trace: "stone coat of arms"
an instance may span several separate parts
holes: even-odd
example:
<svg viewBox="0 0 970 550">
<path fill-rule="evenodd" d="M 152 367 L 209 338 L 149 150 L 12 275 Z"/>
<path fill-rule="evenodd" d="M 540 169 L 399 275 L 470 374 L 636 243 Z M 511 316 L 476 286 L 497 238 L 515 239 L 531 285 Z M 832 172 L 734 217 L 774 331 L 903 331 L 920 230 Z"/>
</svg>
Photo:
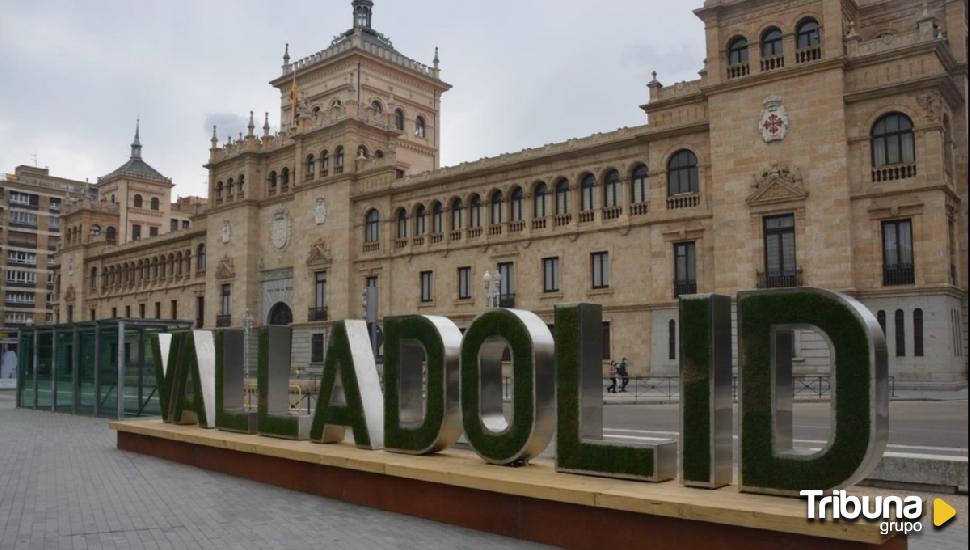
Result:
<svg viewBox="0 0 970 550">
<path fill-rule="evenodd" d="M 789 122 L 788 116 L 780 97 L 773 96 L 765 99 L 763 103 L 764 107 L 762 111 L 759 123 L 759 129 L 765 142 L 779 141 L 784 139 L 787 133 Z"/>
<path fill-rule="evenodd" d="M 279 209 L 274 215 L 271 232 L 271 237 L 273 246 L 280 250 L 286 247 L 289 242 L 290 236 L 290 227 L 288 213 L 283 209 Z"/>
</svg>

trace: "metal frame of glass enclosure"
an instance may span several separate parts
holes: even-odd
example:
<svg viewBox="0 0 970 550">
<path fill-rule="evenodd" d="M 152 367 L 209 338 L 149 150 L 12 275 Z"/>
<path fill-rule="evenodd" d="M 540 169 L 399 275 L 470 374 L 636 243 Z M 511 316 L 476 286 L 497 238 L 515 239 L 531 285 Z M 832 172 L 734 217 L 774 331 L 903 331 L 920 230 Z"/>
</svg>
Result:
<svg viewBox="0 0 970 550">
<path fill-rule="evenodd" d="M 16 400 L 18 407 L 100 417 L 118 418 L 158 415 L 160 410 L 155 368 L 149 347 L 149 334 L 191 331 L 193 322 L 137 319 L 114 319 L 103 321 L 41 326 L 18 330 L 18 382 Z"/>
</svg>

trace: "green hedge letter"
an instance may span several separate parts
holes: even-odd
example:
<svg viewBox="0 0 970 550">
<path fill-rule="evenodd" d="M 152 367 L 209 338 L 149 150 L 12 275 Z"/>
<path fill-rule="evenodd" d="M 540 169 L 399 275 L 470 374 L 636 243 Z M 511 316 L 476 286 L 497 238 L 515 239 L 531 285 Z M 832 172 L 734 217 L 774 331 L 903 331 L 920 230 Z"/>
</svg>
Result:
<svg viewBox="0 0 970 550">
<path fill-rule="evenodd" d="M 150 348 L 155 369 L 162 418 L 166 422 L 181 424 L 198 424 L 204 427 L 214 427 L 215 410 L 214 361 L 211 331 L 190 331 L 171 334 L 150 334 Z"/>
<path fill-rule="evenodd" d="M 888 430 L 888 367 L 884 336 L 874 316 L 858 301 L 838 293 L 812 288 L 739 292 L 738 303 L 738 322 L 740 337 L 740 491 L 755 493 L 796 495 L 803 489 L 823 490 L 850 485 L 862 479 L 878 464 L 885 448 Z M 791 333 L 795 330 L 817 330 L 830 341 L 833 363 L 831 374 L 833 433 L 827 446 L 819 452 L 808 454 L 791 449 Z"/>
<path fill-rule="evenodd" d="M 489 463 L 520 465 L 542 452 L 547 446 L 555 429 L 555 382 L 554 343 L 549 329 L 538 316 L 530 312 L 512 309 L 493 309 L 475 318 L 465 333 L 461 351 L 461 403 L 464 429 L 470 445 Z M 511 350 L 513 391 L 511 422 L 503 415 L 502 380 L 502 356 L 507 346 Z"/>
<path fill-rule="evenodd" d="M 245 334 L 243 330 L 224 330 L 215 333 L 216 393 L 216 426 L 221 430 L 253 434 L 257 433 L 257 412 L 244 409 L 244 380 L 245 372 L 244 357 Z"/>
<path fill-rule="evenodd" d="M 733 476 L 733 434 L 731 301 L 728 296 L 707 294 L 681 297 L 679 301 L 680 327 L 679 336 L 681 419 L 681 483 L 688 486 L 716 488 L 730 484 Z"/>
<path fill-rule="evenodd" d="M 429 454 L 448 448 L 456 442 L 460 434 L 459 373 L 459 356 L 462 336 L 457 326 L 446 317 L 411 315 L 384 319 L 385 354 L 384 369 L 385 396 L 384 409 L 384 445 L 387 450 L 411 454 Z"/>
<path fill-rule="evenodd" d="M 291 328 L 284 326 L 269 326 L 259 329 L 257 379 L 258 400 L 257 405 L 257 426 L 259 434 L 283 439 L 306 440 L 309 434 L 310 415 L 290 415 L 289 386 L 291 358 Z"/>
<path fill-rule="evenodd" d="M 351 428 L 356 446 L 367 449 L 380 449 L 383 445 L 383 398 L 366 323 L 360 320 L 347 320 L 334 323 L 328 348 L 316 411 L 311 431 L 311 440 L 318 443 L 338 443 L 343 441 L 346 428 Z"/>
<path fill-rule="evenodd" d="M 676 441 L 670 441 L 646 444 L 616 444 L 603 442 L 602 351 L 602 306 L 590 304 L 556 305 L 555 312 L 558 426 L 557 431 L 557 471 L 599 476 L 661 482 L 676 476 Z"/>
</svg>

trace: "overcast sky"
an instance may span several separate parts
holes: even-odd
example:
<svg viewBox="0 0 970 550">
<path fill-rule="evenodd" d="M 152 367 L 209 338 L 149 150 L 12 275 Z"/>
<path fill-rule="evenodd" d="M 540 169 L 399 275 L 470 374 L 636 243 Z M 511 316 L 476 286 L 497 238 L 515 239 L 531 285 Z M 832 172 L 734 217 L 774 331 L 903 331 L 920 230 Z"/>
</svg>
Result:
<svg viewBox="0 0 970 550">
<path fill-rule="evenodd" d="M 249 111 L 268 112 L 275 132 L 279 116 L 279 95 L 267 82 L 279 75 L 284 43 L 288 41 L 294 60 L 326 48 L 334 36 L 352 26 L 350 0 L 304 0 L 278 3 L 261 0 L 84 0 L 0 0 L 0 172 L 10 172 L 21 163 L 49 167 L 53 175 L 95 181 L 127 160 L 136 117 L 140 116 L 144 159 L 176 183 L 176 195 L 206 194 L 206 160 L 212 123 L 219 124 L 221 138 L 245 130 Z M 430 65 L 435 45 L 441 47 L 442 78 L 454 86 L 443 98 L 442 160 L 447 165 L 642 123 L 650 71 L 656 69 L 663 84 L 696 78 L 704 56 L 703 24 L 691 12 L 703 1 L 623 0 L 601 1 L 581 0 L 375 0 L 373 23 L 403 54 Z"/>
</svg>

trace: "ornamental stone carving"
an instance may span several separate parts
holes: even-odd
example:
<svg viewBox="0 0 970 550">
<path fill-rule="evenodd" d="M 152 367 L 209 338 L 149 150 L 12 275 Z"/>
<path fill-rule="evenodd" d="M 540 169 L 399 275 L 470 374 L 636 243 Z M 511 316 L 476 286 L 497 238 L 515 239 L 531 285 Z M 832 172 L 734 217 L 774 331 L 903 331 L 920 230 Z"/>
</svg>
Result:
<svg viewBox="0 0 970 550">
<path fill-rule="evenodd" d="M 314 210 L 314 220 L 317 225 L 321 225 L 325 224 L 327 216 L 327 207 L 326 202 L 324 198 L 317 198 Z"/>
<path fill-rule="evenodd" d="M 325 241 L 321 240 L 311 246 L 308 254 L 307 261 L 307 266 L 323 266 L 331 264 L 333 260 L 331 251 L 329 246 Z"/>
<path fill-rule="evenodd" d="M 748 206 L 757 206 L 805 200 L 809 193 L 804 189 L 800 173 L 789 168 L 780 166 L 776 164 L 753 177 L 752 191 L 747 200 Z"/>
<path fill-rule="evenodd" d="M 230 221 L 224 219 L 222 230 L 222 242 L 225 244 L 231 241 L 232 230 Z"/>
<path fill-rule="evenodd" d="M 939 95 L 935 93 L 928 93 L 918 97 L 917 102 L 923 111 L 927 121 L 932 124 L 938 123 L 941 119 L 942 101 Z"/>
<path fill-rule="evenodd" d="M 221 280 L 235 278 L 234 264 L 233 260 L 228 256 L 224 256 L 218 263 L 216 268 L 215 275 L 216 278 Z"/>
<path fill-rule="evenodd" d="M 780 97 L 774 96 L 765 99 L 763 103 L 764 107 L 759 122 L 759 129 L 765 142 L 768 143 L 775 141 L 780 141 L 784 139 L 787 133 L 789 122 L 787 114 Z"/>
<path fill-rule="evenodd" d="M 76 298 L 76 292 L 73 285 L 68 287 L 65 293 L 64 301 L 70 303 L 74 302 Z"/>
<path fill-rule="evenodd" d="M 285 248 L 289 242 L 290 238 L 290 223 L 288 214 L 286 210 L 281 208 L 274 214 L 271 231 L 271 238 L 273 246 L 280 251 Z"/>
</svg>

